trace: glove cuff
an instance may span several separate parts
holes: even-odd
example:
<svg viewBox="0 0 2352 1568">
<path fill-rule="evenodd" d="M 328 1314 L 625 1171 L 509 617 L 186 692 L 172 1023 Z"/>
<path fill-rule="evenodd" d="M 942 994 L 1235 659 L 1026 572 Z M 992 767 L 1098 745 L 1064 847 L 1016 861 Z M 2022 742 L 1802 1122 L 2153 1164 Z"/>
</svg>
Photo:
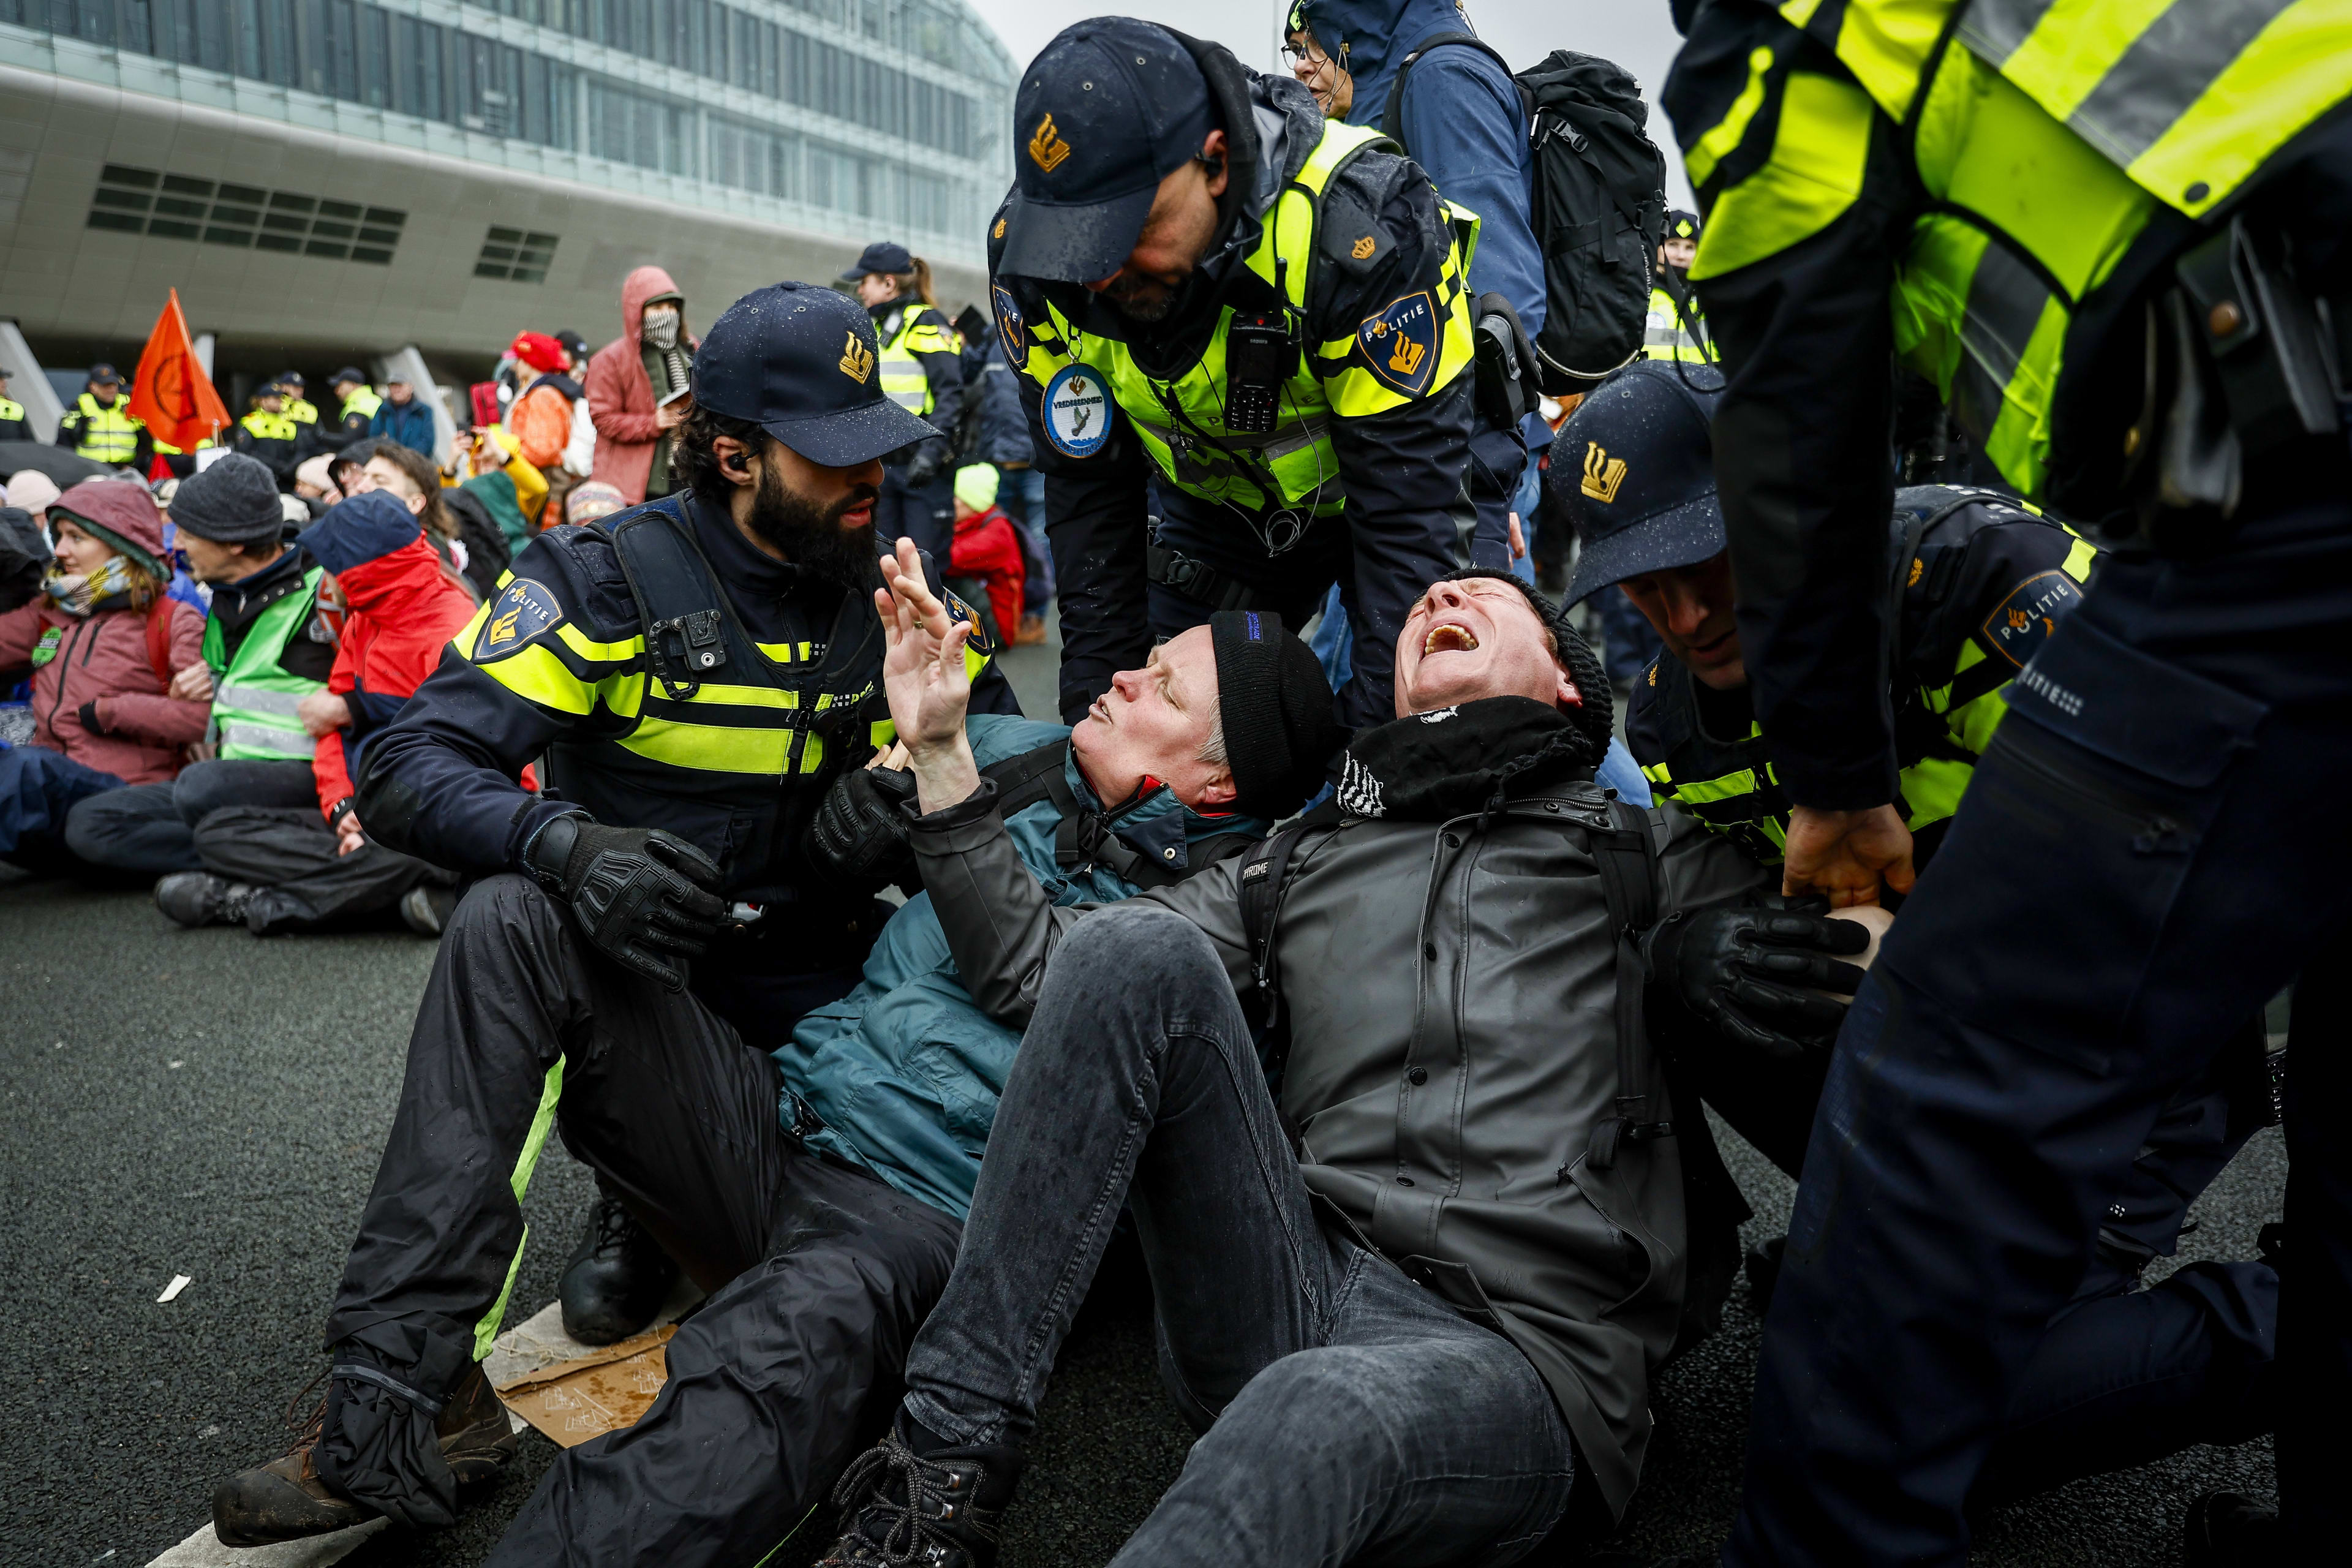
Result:
<svg viewBox="0 0 2352 1568">
<path fill-rule="evenodd" d="M 539 829 L 525 847 L 522 858 L 526 870 L 551 892 L 565 896 L 572 885 L 571 864 L 579 847 L 580 827 L 593 820 L 583 813 L 571 813 L 552 817 Z"/>
</svg>

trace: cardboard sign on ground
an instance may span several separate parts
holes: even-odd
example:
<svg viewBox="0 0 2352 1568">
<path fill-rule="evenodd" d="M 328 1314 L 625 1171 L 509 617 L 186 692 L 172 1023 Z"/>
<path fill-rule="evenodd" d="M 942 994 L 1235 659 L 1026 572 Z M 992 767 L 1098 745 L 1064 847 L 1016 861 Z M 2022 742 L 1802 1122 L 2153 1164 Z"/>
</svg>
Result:
<svg viewBox="0 0 2352 1568">
<path fill-rule="evenodd" d="M 560 1445 L 568 1447 L 635 1423 L 651 1405 L 667 1380 L 666 1344 L 676 1332 L 676 1324 L 666 1324 L 577 1358 L 535 1370 L 494 1386 L 508 1408 Z"/>
</svg>

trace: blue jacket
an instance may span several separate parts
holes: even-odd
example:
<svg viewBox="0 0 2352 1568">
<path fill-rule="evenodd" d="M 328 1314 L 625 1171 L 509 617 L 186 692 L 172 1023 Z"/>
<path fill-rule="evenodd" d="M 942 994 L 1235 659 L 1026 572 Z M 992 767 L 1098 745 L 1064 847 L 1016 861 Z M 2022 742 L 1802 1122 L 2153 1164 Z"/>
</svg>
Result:
<svg viewBox="0 0 2352 1568">
<path fill-rule="evenodd" d="M 1541 257 L 1528 220 L 1533 166 L 1518 92 L 1508 72 L 1477 49 L 1448 46 L 1414 65 L 1401 110 L 1399 128 L 1412 156 L 1447 201 L 1478 215 L 1482 226 L 1468 279 L 1474 293 L 1497 291 L 1509 300 L 1531 340 L 1541 331 L 1547 316 Z M 1318 42 L 1336 58 L 1344 43 L 1354 88 L 1349 123 L 1379 127 L 1399 62 L 1425 37 L 1473 30 L 1451 0 L 1305 0 L 1304 16 Z"/>
<path fill-rule="evenodd" d="M 910 900 L 887 921 L 864 969 L 862 983 L 840 1002 L 807 1014 L 775 1057 L 782 1078 L 782 1116 L 786 1127 L 802 1127 L 807 1145 L 871 1171 L 896 1188 L 961 1219 L 967 1215 L 982 1152 L 1021 1035 L 985 1016 L 963 987 L 928 893 Z M 1057 906 L 1125 900 L 1139 889 L 1097 866 L 1075 878 L 1057 867 L 1054 849 L 1062 815 L 1049 798 L 1015 812 L 1007 827 L 1019 853 Z M 1260 837 L 1270 825 L 1252 817 L 1200 817 L 1161 788 L 1114 816 L 1111 829 L 1132 847 L 1158 858 L 1180 837 L 1187 845 L 1240 829 Z M 967 721 L 967 733 L 981 767 L 1023 754 L 1069 734 L 1064 726 L 1009 716 L 975 714 Z M 1094 798 L 1072 758 L 1064 774 L 1077 799 L 1092 806 Z"/>
<path fill-rule="evenodd" d="M 978 422 L 968 460 L 1000 466 L 1032 463 L 1033 454 L 1026 414 L 1021 404 L 1013 374 L 1005 362 L 996 333 L 992 331 L 975 345 L 966 346 L 961 354 L 965 390 L 964 419 Z"/>
<path fill-rule="evenodd" d="M 405 405 L 395 405 L 388 399 L 383 401 L 369 421 L 369 436 L 376 437 L 385 437 L 429 458 L 436 452 L 435 424 L 430 408 L 421 399 L 414 398 Z"/>
</svg>

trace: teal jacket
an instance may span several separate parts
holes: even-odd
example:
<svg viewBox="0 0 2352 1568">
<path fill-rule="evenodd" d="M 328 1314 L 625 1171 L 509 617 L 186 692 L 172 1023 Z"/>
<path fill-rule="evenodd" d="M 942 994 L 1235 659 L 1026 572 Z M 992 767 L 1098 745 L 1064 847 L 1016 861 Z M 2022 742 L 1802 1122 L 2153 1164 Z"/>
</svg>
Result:
<svg viewBox="0 0 2352 1568">
<path fill-rule="evenodd" d="M 1021 1035 L 986 1016 L 965 990 L 927 893 L 911 900 L 887 922 L 865 966 L 861 984 L 841 1001 L 806 1015 L 774 1057 L 782 1076 L 782 1116 L 786 1128 L 799 1128 L 806 1146 L 869 1170 L 903 1193 L 961 1219 L 969 1210 L 979 1163 Z M 1066 871 L 1055 859 L 1061 812 L 1048 798 L 1018 810 L 1006 823 L 1014 846 L 1055 905 L 1123 900 L 1139 889 L 1097 865 Z M 1110 814 L 1106 826 L 1133 848 L 1160 861 L 1171 845 L 1196 846 L 1205 839 L 1237 833 L 1261 838 L 1270 825 L 1257 818 L 1194 814 L 1162 787 Z M 977 762 L 982 769 L 1065 738 L 1067 727 L 1011 716 L 972 715 L 966 729 Z M 1071 759 L 1064 774 L 1076 799 L 1089 810 L 1099 806 Z"/>
</svg>

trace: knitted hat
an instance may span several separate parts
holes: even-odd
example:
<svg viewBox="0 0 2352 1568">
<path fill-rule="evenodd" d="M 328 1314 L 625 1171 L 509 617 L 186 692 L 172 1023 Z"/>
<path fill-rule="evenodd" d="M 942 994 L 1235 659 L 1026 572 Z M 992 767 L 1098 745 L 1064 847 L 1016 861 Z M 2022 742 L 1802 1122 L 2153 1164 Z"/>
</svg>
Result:
<svg viewBox="0 0 2352 1568">
<path fill-rule="evenodd" d="M 1333 696 L 1315 654 L 1268 611 L 1235 611 L 1213 614 L 1210 624 L 1219 683 L 1219 704 L 1227 763 L 1234 777 L 1237 812 L 1269 818 L 1287 816 L 1324 784 L 1328 758 L 1345 738 L 1332 718 Z"/>
<path fill-rule="evenodd" d="M 404 547 L 421 537 L 420 524 L 400 498 L 387 489 L 367 491 L 332 507 L 298 536 L 297 541 L 328 573 L 339 574 Z"/>
<path fill-rule="evenodd" d="M 285 521 L 276 480 L 266 465 L 240 452 L 223 456 L 184 480 L 173 499 L 171 519 L 181 531 L 213 542 L 234 545 L 268 543 L 279 539 Z"/>
<path fill-rule="evenodd" d="M 566 362 L 563 348 L 555 339 L 537 332 L 524 331 L 513 341 L 510 352 L 524 363 L 540 372 L 558 372 L 565 368 Z"/>
<path fill-rule="evenodd" d="M 984 512 L 994 504 L 1000 490 L 1001 479 L 998 468 L 987 463 L 976 463 L 960 468 L 955 475 L 954 487 L 955 499 L 975 512 Z"/>
<path fill-rule="evenodd" d="M 573 487 L 564 504 L 564 521 L 582 523 L 612 515 L 627 509 L 630 503 L 617 488 L 608 483 L 591 480 Z"/>
<path fill-rule="evenodd" d="M 1556 658 L 1574 681 L 1582 699 L 1584 713 L 1597 717 L 1601 730 L 1607 731 L 1612 722 L 1614 695 L 1598 658 L 1588 642 L 1569 619 L 1565 608 L 1556 605 L 1524 581 L 1503 571 L 1472 568 L 1452 573 L 1435 581 L 1444 582 L 1482 578 L 1506 583 L 1520 593 L 1554 640 Z"/>
<path fill-rule="evenodd" d="M 59 489 L 48 476 L 35 468 L 24 468 L 9 479 L 5 488 L 5 503 L 38 517 L 59 497 Z"/>
</svg>

